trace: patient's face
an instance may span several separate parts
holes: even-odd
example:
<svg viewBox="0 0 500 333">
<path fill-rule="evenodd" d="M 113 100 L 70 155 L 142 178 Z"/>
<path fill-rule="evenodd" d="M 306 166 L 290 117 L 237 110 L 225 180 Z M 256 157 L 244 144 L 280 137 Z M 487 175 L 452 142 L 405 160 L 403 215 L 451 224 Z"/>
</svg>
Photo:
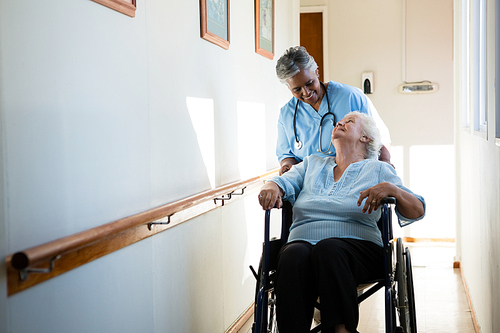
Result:
<svg viewBox="0 0 500 333">
<path fill-rule="evenodd" d="M 364 135 L 363 134 L 363 125 L 362 120 L 359 116 L 355 115 L 349 115 L 344 118 L 338 122 L 332 133 L 332 143 L 336 139 L 344 138 L 344 139 L 356 141 L 361 139 Z"/>
</svg>

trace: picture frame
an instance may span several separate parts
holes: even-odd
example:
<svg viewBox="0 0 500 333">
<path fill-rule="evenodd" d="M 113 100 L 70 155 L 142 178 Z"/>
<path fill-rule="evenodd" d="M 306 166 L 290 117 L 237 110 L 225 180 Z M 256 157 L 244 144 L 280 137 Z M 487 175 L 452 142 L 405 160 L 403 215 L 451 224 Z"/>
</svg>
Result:
<svg viewBox="0 0 500 333">
<path fill-rule="evenodd" d="M 126 15 L 131 17 L 135 17 L 136 5 L 136 0 L 91 0 L 109 8 Z"/>
<path fill-rule="evenodd" d="M 200 0 L 200 12 L 201 38 L 213 43 L 227 50 L 230 44 L 230 0 Z"/>
<path fill-rule="evenodd" d="M 255 0 L 255 52 L 263 56 L 272 60 L 274 56 L 274 38 L 275 16 L 275 0 Z"/>
</svg>

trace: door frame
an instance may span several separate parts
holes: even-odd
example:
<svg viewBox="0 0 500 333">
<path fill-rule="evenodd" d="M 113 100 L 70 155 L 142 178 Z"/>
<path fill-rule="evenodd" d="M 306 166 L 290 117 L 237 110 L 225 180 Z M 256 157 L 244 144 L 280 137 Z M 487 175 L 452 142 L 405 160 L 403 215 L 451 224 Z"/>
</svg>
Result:
<svg viewBox="0 0 500 333">
<path fill-rule="evenodd" d="M 298 23 L 299 21 L 298 27 L 299 45 L 300 43 L 300 13 L 322 13 L 322 17 L 323 25 L 322 29 L 323 31 L 323 58 L 324 62 L 323 67 L 324 65 L 323 71 L 324 69 L 323 77 L 325 82 L 330 82 L 329 75 L 329 67 L 328 62 L 329 64 L 328 51 L 328 9 L 326 5 L 320 6 L 305 6 L 301 7 L 298 16 Z"/>
</svg>

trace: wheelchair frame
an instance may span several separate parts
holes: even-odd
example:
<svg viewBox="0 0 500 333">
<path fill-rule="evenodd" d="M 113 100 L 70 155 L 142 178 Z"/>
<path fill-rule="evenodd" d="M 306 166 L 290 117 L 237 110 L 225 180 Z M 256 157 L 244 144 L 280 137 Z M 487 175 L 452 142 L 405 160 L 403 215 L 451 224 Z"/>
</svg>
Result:
<svg viewBox="0 0 500 333">
<path fill-rule="evenodd" d="M 385 287 L 385 321 L 386 333 L 417 333 L 416 316 L 411 259 L 409 249 L 404 247 L 402 240 L 398 238 L 394 244 L 392 224 L 392 212 L 391 205 L 396 203 L 395 198 L 385 198 L 381 205 L 382 215 L 378 223 L 379 229 L 381 230 L 384 247 L 384 278 L 358 286 L 358 305 L 379 290 Z M 257 280 L 254 313 L 254 322 L 252 326 L 252 333 L 271 333 L 278 332 L 276 320 L 274 284 L 274 278 L 279 250 L 287 242 L 289 230 L 292 223 L 292 205 L 288 202 L 284 202 L 282 214 L 281 239 L 270 239 L 270 210 L 265 211 L 265 221 L 263 251 L 259 265 L 258 273 L 250 266 L 253 273 Z M 321 331 L 321 322 L 311 329 L 310 333 L 316 333 Z M 316 308 L 320 309 L 320 304 L 317 304 Z"/>
</svg>

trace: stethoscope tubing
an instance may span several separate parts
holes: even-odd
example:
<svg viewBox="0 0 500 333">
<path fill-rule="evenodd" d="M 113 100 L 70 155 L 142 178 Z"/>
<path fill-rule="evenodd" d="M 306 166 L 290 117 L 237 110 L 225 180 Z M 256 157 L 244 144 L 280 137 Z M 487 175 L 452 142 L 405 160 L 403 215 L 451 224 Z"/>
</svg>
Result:
<svg viewBox="0 0 500 333">
<path fill-rule="evenodd" d="M 329 99 L 326 87 L 323 82 L 320 82 L 321 86 L 323 87 L 325 91 L 325 95 L 327 100 L 328 112 L 323 115 L 320 121 L 319 132 L 319 148 L 317 151 L 322 153 L 325 154 L 331 154 L 330 150 L 331 146 L 331 142 L 326 152 L 325 153 L 322 149 L 322 143 L 321 132 L 322 124 L 326 116 L 331 115 L 333 116 L 333 122 L 335 125 L 335 114 L 331 112 L 330 107 Z M 299 150 L 301 149 L 303 145 L 301 141 L 299 139 L 297 135 L 296 124 L 297 113 L 298 107 L 300 101 L 298 98 L 297 101 L 294 113 L 293 125 L 295 141 L 295 148 Z"/>
</svg>

